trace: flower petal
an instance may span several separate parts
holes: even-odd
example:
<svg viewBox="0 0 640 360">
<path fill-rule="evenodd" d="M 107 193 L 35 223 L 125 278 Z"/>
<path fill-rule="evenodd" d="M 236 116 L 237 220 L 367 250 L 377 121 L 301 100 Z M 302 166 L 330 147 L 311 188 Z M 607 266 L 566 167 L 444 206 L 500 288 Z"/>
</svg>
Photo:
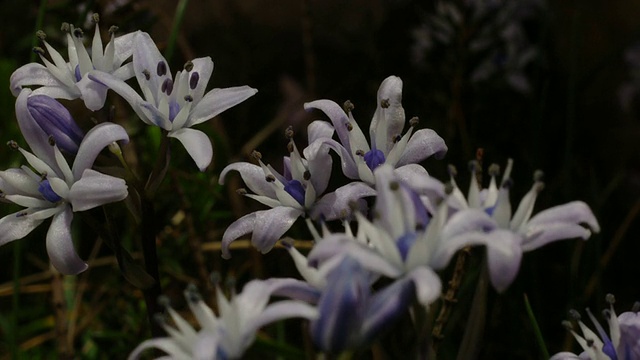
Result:
<svg viewBox="0 0 640 360">
<path fill-rule="evenodd" d="M 155 43 L 151 38 L 147 32 L 135 32 L 134 40 L 133 59 L 134 72 L 140 87 L 145 94 L 145 98 L 148 102 L 152 102 L 155 107 L 160 103 L 157 97 L 163 81 L 167 78 L 171 79 L 172 75 L 169 69 L 166 59 L 162 56 Z M 164 63 L 165 73 L 158 74 L 159 63 Z M 144 91 L 145 88 L 151 91 Z"/>
<path fill-rule="evenodd" d="M 91 80 L 86 74 L 81 80 L 76 83 L 76 85 L 81 93 L 86 107 L 90 110 L 95 111 L 99 110 L 103 107 L 106 100 L 108 88 L 104 85 L 98 82 Z"/>
<path fill-rule="evenodd" d="M 580 225 L 562 222 L 557 223 L 547 223 L 541 224 L 531 227 L 527 227 L 525 234 L 523 234 L 524 239 L 521 245 L 523 250 L 525 252 L 534 250 L 551 242 L 561 240 L 579 238 L 586 240 L 591 236 L 591 231 Z"/>
<path fill-rule="evenodd" d="M 16 100 L 15 108 L 18 124 L 22 134 L 34 155 L 50 166 L 52 166 L 54 170 L 58 170 L 53 149 L 49 142 L 49 137 L 37 123 L 29 111 L 27 100 L 31 93 L 30 89 L 23 89 Z"/>
<path fill-rule="evenodd" d="M 370 125 L 370 129 L 371 143 L 372 147 L 381 150 L 386 157 L 393 146 L 395 137 L 402 132 L 405 122 L 405 113 L 401 103 L 402 97 L 402 80 L 396 76 L 390 76 L 382 81 L 377 93 L 377 107 Z M 382 102 L 387 102 L 386 106 L 382 107 Z"/>
<path fill-rule="evenodd" d="M 487 256 L 490 280 L 494 288 L 499 292 L 503 292 L 513 281 L 518 273 L 522 257 L 522 251 L 520 247 L 521 239 L 519 235 L 507 230 L 497 229 L 491 233 L 491 243 L 487 244 Z M 507 251 L 502 250 L 507 249 Z"/>
<path fill-rule="evenodd" d="M 86 169 L 83 173 L 81 178 L 72 185 L 69 192 L 68 200 L 72 207 L 74 212 L 88 210 L 105 204 L 119 201 L 125 199 L 128 194 L 126 182 L 122 179 L 100 173 L 91 169 Z"/>
<path fill-rule="evenodd" d="M 186 127 L 190 127 L 208 120 L 230 108 L 244 101 L 257 93 L 257 90 L 248 86 L 237 86 L 239 87 L 223 88 L 217 88 L 213 89 L 204 95 L 204 96 L 193 108 L 185 126 Z"/>
<path fill-rule="evenodd" d="M 64 210 L 54 215 L 46 237 L 46 244 L 48 255 L 53 266 L 62 273 L 70 275 L 79 273 L 84 271 L 88 266 L 76 253 L 71 235 L 70 225 L 73 218 L 73 214 L 69 206 L 64 205 Z"/>
<path fill-rule="evenodd" d="M 574 201 L 566 204 L 553 207 L 545 210 L 537 214 L 531 218 L 527 225 L 528 227 L 539 226 L 544 226 L 544 224 L 549 222 L 553 223 L 558 222 L 563 222 L 575 224 L 586 223 L 595 232 L 599 232 L 600 228 L 596 219 L 588 205 L 581 201 Z"/>
<path fill-rule="evenodd" d="M 315 120 L 308 125 L 307 130 L 308 143 L 310 144 L 318 139 L 325 138 L 332 138 L 335 131 L 334 127 L 329 123 L 325 121 L 319 120 Z"/>
<path fill-rule="evenodd" d="M 442 286 L 439 276 L 430 268 L 422 266 L 412 270 L 408 275 L 413 280 L 416 290 L 416 294 L 417 300 L 424 306 L 428 306 L 441 296 Z"/>
<path fill-rule="evenodd" d="M 349 133 L 347 125 L 351 123 L 343 108 L 333 101 L 327 100 L 317 100 L 304 104 L 304 109 L 308 111 L 311 109 L 318 109 L 325 113 L 329 118 L 333 124 L 341 144 L 346 148 L 348 153 L 351 154 L 351 148 L 349 140 Z"/>
<path fill-rule="evenodd" d="M 361 202 L 362 198 L 375 195 L 376 191 L 364 182 L 352 182 L 337 189 L 333 192 L 326 194 L 320 199 L 315 204 L 311 211 L 312 218 L 322 218 L 326 220 L 333 220 L 343 218 L 351 213 L 350 203 L 357 202 L 361 208 L 366 208 L 366 204 Z"/>
<path fill-rule="evenodd" d="M 141 120 L 149 125 L 161 126 L 149 119 L 145 112 L 143 112 L 140 104 L 145 102 L 143 99 L 134 89 L 121 79 L 111 74 L 104 72 L 93 70 L 88 73 L 86 77 L 91 80 L 109 88 L 125 99 L 130 105 L 136 113 L 136 114 Z"/>
<path fill-rule="evenodd" d="M 213 150 L 211 142 L 206 134 L 199 130 L 187 128 L 183 128 L 178 130 L 169 132 L 168 137 L 172 137 L 178 139 L 183 145 L 196 164 L 200 171 L 204 171 L 211 162 L 213 155 Z"/>
<path fill-rule="evenodd" d="M 39 219 L 26 215 L 22 215 L 23 211 L 19 211 L 5 216 L 0 220 L 0 246 L 4 245 L 12 241 L 22 238 L 30 233 L 34 229 L 43 222 L 43 219 Z"/>
<path fill-rule="evenodd" d="M 158 338 L 146 340 L 137 346 L 129 356 L 127 360 L 134 360 L 139 359 L 141 355 L 145 350 L 153 348 L 158 349 L 168 354 L 171 359 L 187 359 L 191 358 L 191 354 L 187 353 L 180 347 L 176 341 L 169 337 L 165 337 L 163 338 Z"/>
<path fill-rule="evenodd" d="M 30 63 L 20 67 L 12 73 L 10 80 L 10 88 L 13 95 L 17 97 L 24 86 L 37 85 L 46 86 L 62 86 L 63 84 L 54 76 L 51 73 L 46 67 L 38 63 Z"/>
<path fill-rule="evenodd" d="M 404 151 L 396 165 L 397 167 L 412 163 L 418 163 L 429 157 L 434 155 L 436 159 L 442 159 L 445 155 L 448 149 L 443 139 L 434 131 L 430 129 L 420 129 L 414 133 L 412 137 L 410 138 Z"/>
<path fill-rule="evenodd" d="M 392 325 L 399 317 L 407 312 L 414 298 L 415 290 L 414 284 L 411 278 L 403 278 L 395 281 L 391 284 L 382 289 L 377 290 L 369 300 L 366 306 L 361 327 L 360 342 L 367 343 L 380 333 L 384 328 Z"/>
<path fill-rule="evenodd" d="M 223 235 L 221 245 L 222 253 L 222 257 L 228 260 L 231 256 L 229 251 L 229 247 L 232 242 L 242 236 L 252 232 L 255 227 L 256 217 L 256 212 L 252 212 L 238 219 L 231 224 L 225 231 Z"/>
<path fill-rule="evenodd" d="M 261 167 L 247 162 L 237 162 L 226 166 L 222 171 L 219 177 L 219 183 L 223 184 L 226 177 L 229 172 L 234 170 L 239 172 L 244 183 L 251 191 L 258 195 L 266 196 L 270 198 L 275 198 L 276 196 L 273 186 L 265 180 L 265 174 Z"/>
<path fill-rule="evenodd" d="M 112 123 L 106 122 L 97 125 L 90 130 L 85 136 L 80 146 L 72 168 L 73 175 L 75 179 L 80 179 L 85 169 L 91 168 L 95 160 L 101 151 L 110 144 L 117 141 L 121 141 L 128 142 L 129 138 L 125 130 L 122 126 Z"/>
<path fill-rule="evenodd" d="M 251 319 L 247 325 L 246 331 L 257 331 L 262 327 L 273 322 L 289 318 L 303 318 L 309 320 L 313 320 L 317 318 L 319 314 L 317 309 L 315 307 L 301 301 L 291 300 L 284 300 L 267 306 L 258 317 Z"/>
<path fill-rule="evenodd" d="M 304 212 L 301 210 L 284 206 L 280 206 L 268 210 L 256 212 L 255 224 L 251 240 L 252 244 L 263 253 L 269 252 L 275 244 L 282 236 Z"/>
<path fill-rule="evenodd" d="M 198 81 L 195 88 L 192 93 L 193 101 L 194 103 L 198 103 L 202 98 L 205 92 L 208 83 L 211 77 L 214 67 L 214 63 L 210 57 L 204 57 L 200 58 L 192 59 L 193 68 L 190 74 L 197 72 L 199 77 Z"/>
</svg>

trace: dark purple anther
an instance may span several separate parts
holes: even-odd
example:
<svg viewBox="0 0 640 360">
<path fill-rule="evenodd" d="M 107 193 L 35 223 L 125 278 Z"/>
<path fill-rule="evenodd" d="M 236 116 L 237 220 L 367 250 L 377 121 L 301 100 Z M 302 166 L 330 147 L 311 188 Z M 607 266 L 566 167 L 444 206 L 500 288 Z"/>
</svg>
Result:
<svg viewBox="0 0 640 360">
<path fill-rule="evenodd" d="M 62 199 L 59 195 L 55 193 L 47 179 L 45 179 L 41 181 L 39 185 L 38 190 L 43 196 L 46 200 L 52 203 L 55 203 L 61 201 Z"/>
<path fill-rule="evenodd" d="M 369 168 L 373 171 L 377 167 L 385 162 L 385 157 L 384 153 L 380 150 L 376 149 L 372 149 L 365 154 L 364 157 L 365 162 Z"/>
<path fill-rule="evenodd" d="M 291 180 L 284 186 L 284 190 L 292 196 L 299 204 L 304 206 L 305 194 L 305 190 L 303 186 L 300 181 L 296 180 Z"/>
<path fill-rule="evenodd" d="M 191 90 L 195 89 L 197 86 L 199 79 L 199 73 L 197 72 L 195 72 L 191 74 L 189 84 Z"/>
<path fill-rule="evenodd" d="M 170 78 L 166 78 L 163 82 L 161 86 L 161 92 L 165 93 L 168 95 L 170 95 L 173 89 L 173 83 L 171 79 Z"/>
<path fill-rule="evenodd" d="M 74 71 L 76 82 L 80 81 L 82 79 L 82 75 L 81 74 L 79 65 L 78 64 L 75 68 L 75 71 Z"/>
<path fill-rule="evenodd" d="M 165 62 L 164 61 L 160 61 L 157 66 L 157 75 L 159 76 L 163 76 L 167 74 L 167 66 Z"/>
</svg>

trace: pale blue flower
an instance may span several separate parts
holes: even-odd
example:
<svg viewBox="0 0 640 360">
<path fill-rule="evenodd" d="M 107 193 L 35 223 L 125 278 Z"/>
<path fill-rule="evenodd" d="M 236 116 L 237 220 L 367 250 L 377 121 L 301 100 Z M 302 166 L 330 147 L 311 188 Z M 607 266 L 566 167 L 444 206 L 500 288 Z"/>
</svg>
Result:
<svg viewBox="0 0 640 360">
<path fill-rule="evenodd" d="M 590 310 L 586 309 L 587 314 L 596 329 L 597 333 L 592 330 L 583 323 L 579 313 L 574 310 L 570 311 L 571 319 L 577 323 L 582 335 L 576 332 L 571 321 L 562 322 L 572 334 L 584 351 L 578 355 L 568 352 L 561 352 L 552 356 L 550 360 L 567 360 L 571 359 L 590 360 L 608 359 L 613 360 L 633 360 L 640 359 L 640 303 L 636 303 L 631 311 L 622 313 L 617 317 L 613 305 L 615 299 L 612 294 L 607 294 L 606 299 L 609 304 L 609 309 L 604 309 L 603 314 L 608 324 L 609 330 L 608 334 Z"/>
<path fill-rule="evenodd" d="M 103 85 L 90 80 L 86 75 L 93 70 L 107 73 L 116 78 L 123 81 L 129 79 L 134 75 L 132 63 L 122 64 L 132 55 L 133 43 L 133 32 L 116 38 L 117 27 L 113 26 L 109 30 L 110 40 L 104 49 L 97 20 L 97 14 L 93 16 L 96 25 L 90 53 L 82 43 L 84 35 L 81 29 L 69 24 L 63 24 L 63 30 L 67 32 L 68 53 L 69 61 L 65 61 L 61 54 L 47 42 L 43 32 L 38 33 L 51 59 L 46 59 L 44 49 L 38 48 L 34 49 L 45 65 L 30 63 L 19 68 L 11 75 L 11 90 L 14 96 L 18 96 L 23 87 L 35 85 L 40 87 L 34 90 L 33 95 L 46 95 L 54 98 L 71 99 L 82 98 L 87 108 L 94 111 L 101 109 L 104 105 L 108 89 Z"/>
<path fill-rule="evenodd" d="M 331 174 L 332 160 L 327 148 L 323 146 L 322 138 L 332 135 L 333 129 L 325 122 L 313 122 L 308 128 L 308 133 L 310 145 L 303 150 L 304 158 L 298 150 L 288 129 L 290 156 L 284 157 L 283 175 L 272 167 L 263 163 L 258 152 L 252 153 L 259 165 L 243 162 L 234 163 L 225 167 L 220 175 L 220 184 L 224 183 L 225 178 L 230 171 L 238 171 L 246 185 L 253 193 L 240 192 L 244 195 L 272 208 L 272 209 L 253 212 L 237 220 L 228 227 L 222 238 L 222 255 L 226 258 L 230 258 L 229 244 L 241 236 L 252 233 L 252 244 L 263 253 L 269 252 L 283 234 L 290 228 L 299 217 L 310 215 L 316 218 L 321 218 L 329 220 L 337 218 L 347 209 L 350 202 L 357 201 L 363 197 L 374 195 L 373 189 L 362 183 L 351 184 L 340 188 L 333 192 L 320 197 L 327 187 Z"/>
<path fill-rule="evenodd" d="M 185 295 L 188 304 L 199 325 L 198 331 L 171 307 L 167 309 L 175 326 L 169 325 L 165 320 L 160 323 L 169 336 L 144 341 L 130 354 L 129 360 L 138 359 L 145 350 L 155 348 L 163 351 L 172 359 L 177 360 L 204 359 L 208 360 L 221 359 L 239 359 L 254 341 L 258 330 L 266 325 L 279 320 L 296 317 L 307 319 L 315 319 L 319 313 L 313 306 L 298 300 L 283 300 L 269 304 L 270 296 L 275 295 L 286 295 L 288 288 L 305 287 L 298 279 L 270 279 L 268 280 L 253 280 L 246 284 L 241 293 L 234 295 L 228 300 L 218 288 L 216 293 L 217 297 L 218 316 L 207 306 L 194 288 L 187 288 Z"/>
<path fill-rule="evenodd" d="M 98 155 L 106 146 L 116 141 L 128 141 L 127 133 L 120 125 L 109 123 L 99 124 L 87 133 L 80 145 L 73 166 L 69 166 L 66 160 L 54 142 L 50 142 L 49 136 L 39 126 L 29 112 L 27 103 L 31 90 L 25 89 L 18 97 L 16 103 L 16 113 L 20 128 L 32 152 L 18 147 L 15 142 L 10 145 L 19 150 L 28 162 L 30 166 L 0 171 L 0 188 L 3 199 L 26 208 L 0 219 L 0 245 L 22 238 L 28 234 L 46 219 L 52 216 L 52 221 L 46 236 L 46 246 L 51 262 L 56 269 L 65 274 L 76 274 L 85 270 L 87 266 L 79 257 L 75 251 L 71 235 L 71 223 L 74 212 L 86 210 L 109 203 L 123 200 L 128 194 L 126 184 L 124 180 L 95 171 L 90 168 Z"/>
<path fill-rule="evenodd" d="M 395 168 L 397 172 L 412 172 L 413 168 L 409 166 L 417 163 L 431 156 L 442 158 L 447 150 L 444 140 L 431 129 L 422 129 L 413 133 L 414 128 L 417 124 L 417 118 L 410 119 L 410 129 L 402 136 L 402 132 L 405 125 L 405 113 L 401 103 L 402 97 L 402 80 L 395 76 L 390 76 L 381 83 L 377 95 L 377 108 L 375 112 L 369 129 L 371 144 L 369 144 L 360 128 L 352 116 L 353 105 L 349 102 L 345 103 L 345 110 L 331 100 L 318 100 L 305 104 L 305 109 L 319 109 L 327 115 L 332 123 L 339 138 L 339 142 L 329 138 L 325 139 L 324 143 L 335 151 L 340 156 L 343 173 L 349 178 L 361 180 L 368 184 L 373 185 L 375 180 L 373 170 L 382 164 L 389 164 Z M 408 180 L 413 177 L 407 176 Z"/>
<path fill-rule="evenodd" d="M 143 95 L 143 98 L 133 88 L 117 77 L 104 72 L 90 72 L 89 78 L 108 87 L 124 98 L 132 107 L 141 120 L 147 124 L 157 126 L 167 131 L 169 136 L 178 139 L 183 145 L 198 167 L 202 171 L 210 164 L 213 154 L 211 142 L 204 132 L 190 128 L 208 120 L 254 95 L 258 90 L 245 86 L 211 90 L 204 94 L 213 70 L 213 63 L 210 57 L 198 58 L 186 63 L 183 71 L 178 71 L 173 79 L 167 62 L 147 33 L 137 32 L 134 37 L 133 64 L 135 75 Z"/>
</svg>

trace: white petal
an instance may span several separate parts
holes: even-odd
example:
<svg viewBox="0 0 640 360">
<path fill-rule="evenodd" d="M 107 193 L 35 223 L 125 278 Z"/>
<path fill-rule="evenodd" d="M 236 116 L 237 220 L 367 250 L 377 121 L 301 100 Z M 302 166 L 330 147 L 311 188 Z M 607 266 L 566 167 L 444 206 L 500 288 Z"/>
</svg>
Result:
<svg viewBox="0 0 640 360">
<path fill-rule="evenodd" d="M 237 162 L 226 166 L 221 173 L 219 179 L 219 183 L 223 184 L 226 177 L 229 172 L 234 170 L 239 172 L 246 186 L 253 192 L 258 195 L 262 195 L 271 198 L 275 198 L 276 196 L 274 188 L 265 179 L 266 175 L 261 167 L 247 162 Z"/>
<path fill-rule="evenodd" d="M 70 225 L 73 218 L 73 214 L 70 207 L 65 206 L 64 210 L 54 215 L 51 224 L 47 233 L 46 242 L 47 251 L 52 265 L 61 273 L 70 275 L 79 273 L 84 271 L 88 266 L 76 253 L 71 235 Z"/>
<path fill-rule="evenodd" d="M 103 107 L 106 100 L 107 93 L 108 89 L 105 85 L 99 83 L 92 80 L 86 75 L 80 80 L 76 84 L 76 85 L 81 93 L 86 107 L 90 110 L 95 111 L 99 110 Z"/>
<path fill-rule="evenodd" d="M 420 129 L 411 136 L 403 153 L 395 166 L 399 166 L 412 163 L 417 163 L 431 156 L 435 156 L 436 159 L 442 159 L 446 153 L 448 149 L 443 139 L 434 131 L 430 129 Z"/>
<path fill-rule="evenodd" d="M 4 245 L 9 242 L 22 238 L 27 235 L 40 224 L 43 222 L 43 219 L 36 219 L 27 215 L 18 216 L 22 211 L 21 211 L 7 215 L 0 220 L 0 246 Z"/>
<path fill-rule="evenodd" d="M 79 147 L 77 155 L 72 168 L 73 175 L 75 179 L 79 179 L 85 170 L 92 167 L 95 160 L 101 151 L 110 144 L 117 141 L 121 141 L 128 142 L 129 138 L 124 128 L 119 125 L 112 123 L 106 122 L 97 125 L 90 130 L 85 136 Z"/>
<path fill-rule="evenodd" d="M 204 171 L 211 162 L 213 155 L 213 149 L 210 141 L 207 135 L 201 131 L 188 128 L 183 128 L 178 130 L 169 132 L 168 137 L 172 137 L 178 139 L 183 145 L 196 164 L 200 171 Z"/>
<path fill-rule="evenodd" d="M 213 62 L 210 57 L 204 57 L 202 58 L 197 58 L 192 60 L 193 68 L 191 72 L 189 72 L 190 76 L 195 72 L 197 72 L 199 76 L 199 79 L 195 89 L 193 90 L 192 95 L 194 103 L 198 103 L 202 98 L 212 74 L 214 67 Z"/>
<path fill-rule="evenodd" d="M 190 127 L 208 120 L 230 108 L 244 101 L 257 93 L 257 90 L 247 86 L 238 86 L 240 87 L 222 88 L 224 89 L 217 88 L 210 91 L 195 105 L 185 126 Z"/>
<path fill-rule="evenodd" d="M 91 169 L 86 169 L 83 173 L 81 178 L 73 184 L 69 192 L 68 200 L 72 207 L 74 212 L 88 210 L 105 204 L 119 201 L 125 199 L 128 195 L 126 182 L 122 179 L 100 173 Z"/>
<path fill-rule="evenodd" d="M 45 66 L 38 63 L 30 63 L 20 67 L 12 73 L 10 80 L 10 88 L 13 95 L 17 97 L 24 86 L 36 85 L 47 86 L 62 86 L 63 84 L 54 77 Z"/>
</svg>

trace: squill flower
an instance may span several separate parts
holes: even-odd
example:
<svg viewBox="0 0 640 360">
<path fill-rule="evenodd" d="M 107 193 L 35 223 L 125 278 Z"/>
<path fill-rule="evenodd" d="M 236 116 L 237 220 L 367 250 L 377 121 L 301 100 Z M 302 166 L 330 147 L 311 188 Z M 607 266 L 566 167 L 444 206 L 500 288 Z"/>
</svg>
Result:
<svg viewBox="0 0 640 360">
<path fill-rule="evenodd" d="M 489 213 L 499 226 L 499 231 L 494 231 L 493 236 L 508 239 L 519 247 L 519 254 L 513 257 L 511 262 L 502 263 L 503 267 L 490 268 L 492 285 L 499 291 L 506 289 L 518 273 L 522 252 L 532 251 L 548 243 L 559 240 L 577 238 L 588 239 L 593 232 L 599 232 L 599 225 L 589 206 L 581 201 L 575 201 L 560 205 L 544 210 L 532 217 L 533 210 L 538 193 L 544 188 L 542 171 L 537 171 L 534 175 L 534 184 L 528 193 L 524 196 L 513 214 L 509 197 L 509 192 L 512 182 L 510 176 L 513 161 L 509 160 L 499 190 L 496 184 L 495 178 L 498 172 L 497 166 L 492 166 L 490 172 L 492 180 L 488 189 L 480 191 L 475 178 L 472 179 L 467 204 L 458 189 L 456 200 L 449 203 L 459 208 L 472 207 L 483 209 Z"/>
<path fill-rule="evenodd" d="M 373 170 L 382 164 L 388 164 L 394 167 L 398 173 L 405 173 L 407 178 L 411 179 L 415 169 L 413 165 L 433 155 L 437 158 L 442 158 L 447 150 L 444 140 L 431 129 L 422 129 L 412 133 L 417 123 L 417 118 L 412 118 L 409 123 L 411 128 L 403 135 L 401 134 L 405 125 L 405 113 L 401 103 L 402 93 L 402 81 L 399 77 L 390 76 L 381 83 L 377 93 L 377 107 L 370 126 L 370 146 L 352 114 L 353 106 L 350 102 L 345 103 L 344 109 L 334 102 L 329 100 L 318 100 L 305 104 L 305 109 L 318 109 L 322 111 L 328 116 L 334 127 L 340 142 L 327 138 L 323 142 L 335 151 L 340 157 L 342 161 L 342 169 L 345 175 L 352 179 L 359 179 L 371 185 L 374 184 Z"/>
<path fill-rule="evenodd" d="M 348 203 L 375 194 L 371 188 L 361 183 L 345 186 L 318 199 L 325 190 L 331 176 L 332 159 L 326 147 L 322 146 L 323 136 L 331 136 L 333 129 L 325 122 L 313 122 L 308 128 L 308 132 L 310 145 L 303 150 L 304 158 L 299 152 L 292 138 L 293 134 L 291 129 L 287 130 L 289 156 L 284 158 L 284 169 L 283 174 L 278 173 L 274 168 L 262 162 L 260 153 L 254 151 L 253 156 L 260 165 L 243 162 L 234 163 L 225 167 L 220 175 L 220 184 L 224 183 L 225 178 L 230 171 L 238 171 L 246 185 L 253 193 L 241 189 L 240 193 L 272 208 L 271 209 L 258 211 L 246 215 L 232 223 L 224 233 L 222 241 L 222 255 L 226 258 L 230 258 L 229 244 L 241 236 L 252 233 L 252 244 L 263 253 L 270 251 L 277 241 L 293 224 L 301 216 L 310 215 L 330 220 L 338 217 L 337 213 L 346 208 Z M 326 196 L 331 198 L 331 205 L 322 201 Z"/>
<path fill-rule="evenodd" d="M 283 289 L 292 286 L 297 286 L 300 281 L 292 279 L 270 279 L 265 281 L 254 280 L 246 284 L 240 294 L 232 295 L 231 299 L 225 298 L 219 288 L 216 293 L 219 315 L 217 315 L 205 304 L 200 295 L 194 287 L 188 287 L 185 291 L 185 298 L 200 327 L 197 331 L 181 316 L 168 305 L 167 310 L 175 325 L 171 326 L 161 317 L 161 325 L 170 336 L 143 341 L 130 355 L 129 360 L 138 359 L 146 349 L 155 348 L 163 351 L 169 355 L 171 359 L 239 359 L 254 341 L 258 330 L 263 326 L 282 319 L 297 317 L 308 319 L 316 319 L 318 312 L 313 306 L 298 300 L 283 300 L 268 305 L 271 295 L 283 295 Z"/>
<path fill-rule="evenodd" d="M 636 303 L 631 311 L 622 313 L 617 317 L 613 305 L 615 299 L 612 294 L 608 294 L 605 299 L 609 304 L 609 309 L 602 310 L 609 326 L 609 335 L 604 329 L 590 310 L 586 309 L 588 316 L 596 329 L 597 333 L 587 327 L 581 320 L 580 314 L 574 310 L 570 310 L 570 318 L 577 323 L 583 335 L 578 334 L 569 320 L 562 323 L 570 331 L 584 351 L 578 355 L 568 352 L 561 352 L 552 356 L 549 360 L 567 360 L 571 359 L 590 360 L 608 359 L 615 360 L 627 360 L 640 359 L 640 312 L 640 303 Z"/>
<path fill-rule="evenodd" d="M 72 167 L 70 167 L 55 143 L 38 125 L 28 110 L 27 105 L 30 90 L 26 89 L 18 97 L 16 104 L 16 113 L 20 128 L 32 152 L 21 148 L 14 142 L 10 142 L 10 146 L 20 151 L 30 166 L 0 171 L 0 188 L 3 199 L 26 208 L 0 219 L 0 245 L 22 238 L 28 234 L 46 219 L 52 216 L 52 221 L 46 236 L 47 251 L 54 268 L 65 274 L 76 274 L 85 270 L 87 266 L 79 257 L 75 251 L 71 235 L 71 223 L 74 212 L 86 210 L 109 203 L 123 200 L 127 195 L 127 187 L 124 180 L 97 172 L 91 169 L 92 164 L 103 148 L 116 141 L 128 141 L 127 133 L 121 126 L 110 123 L 99 124 L 87 133 L 80 145 Z"/>
<path fill-rule="evenodd" d="M 215 88 L 205 94 L 205 90 L 213 71 L 213 63 L 210 57 L 197 58 L 185 64 L 183 71 L 178 71 L 173 79 L 166 60 L 160 53 L 154 42 L 147 33 L 137 32 L 134 37 L 133 64 L 134 72 L 143 96 L 142 98 L 133 88 L 117 77 L 104 72 L 93 71 L 89 73 L 89 78 L 113 90 L 125 99 L 132 107 L 141 120 L 147 124 L 160 127 L 168 132 L 167 136 L 178 139 L 183 145 L 198 167 L 202 171 L 210 164 L 213 154 L 211 142 L 204 132 L 190 128 L 208 120 L 254 95 L 258 90 L 245 86 L 226 88 Z"/>
<path fill-rule="evenodd" d="M 46 95 L 54 98 L 71 99 L 82 98 L 87 108 L 94 111 L 100 109 L 104 106 L 108 88 L 87 78 L 87 74 L 93 70 L 107 73 L 114 77 L 123 81 L 134 76 L 132 63 L 122 64 L 132 55 L 132 48 L 133 32 L 116 38 L 117 27 L 113 26 L 109 29 L 110 40 L 104 49 L 98 24 L 99 16 L 94 13 L 95 30 L 90 53 L 85 47 L 82 42 L 84 35 L 82 30 L 64 22 L 62 28 L 67 34 L 69 61 L 65 61 L 61 54 L 45 40 L 45 34 L 41 30 L 37 33 L 52 60 L 46 58 L 44 49 L 37 46 L 34 50 L 40 57 L 44 65 L 33 63 L 26 64 L 15 71 L 10 78 L 11 90 L 14 96 L 18 96 L 23 87 L 35 85 L 40 87 L 34 90 L 33 95 Z"/>
</svg>

